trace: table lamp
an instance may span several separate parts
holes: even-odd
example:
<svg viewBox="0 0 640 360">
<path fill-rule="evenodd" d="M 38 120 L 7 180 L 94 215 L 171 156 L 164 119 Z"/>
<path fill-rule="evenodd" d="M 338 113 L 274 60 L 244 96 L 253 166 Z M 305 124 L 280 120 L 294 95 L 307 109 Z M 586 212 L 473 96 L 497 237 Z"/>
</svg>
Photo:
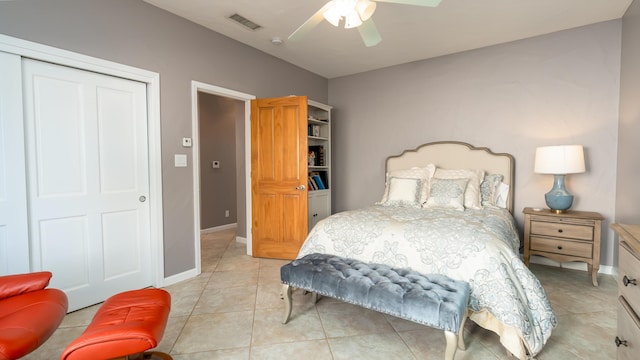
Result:
<svg viewBox="0 0 640 360">
<path fill-rule="evenodd" d="M 583 145 L 563 145 L 559 146 L 549 146 L 536 148 L 534 173 L 549 174 L 555 175 L 552 190 L 545 194 L 545 200 L 548 207 L 555 213 L 562 213 L 568 210 L 572 205 L 574 197 L 565 189 L 565 175 L 569 174 L 585 172 L 585 166 L 583 149 Z"/>
</svg>

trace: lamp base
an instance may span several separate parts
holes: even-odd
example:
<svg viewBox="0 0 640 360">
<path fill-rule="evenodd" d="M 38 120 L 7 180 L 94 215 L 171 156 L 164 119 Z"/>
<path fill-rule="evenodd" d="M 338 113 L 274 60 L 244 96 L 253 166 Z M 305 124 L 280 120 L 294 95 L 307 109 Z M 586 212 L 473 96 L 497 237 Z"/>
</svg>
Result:
<svg viewBox="0 0 640 360">
<path fill-rule="evenodd" d="M 566 190 L 564 183 L 564 175 L 554 175 L 554 183 L 553 188 L 549 192 L 545 194 L 545 200 L 547 205 L 551 210 L 552 212 L 559 213 L 567 212 L 566 211 L 571 208 L 573 201 L 573 195 L 569 194 Z"/>
</svg>

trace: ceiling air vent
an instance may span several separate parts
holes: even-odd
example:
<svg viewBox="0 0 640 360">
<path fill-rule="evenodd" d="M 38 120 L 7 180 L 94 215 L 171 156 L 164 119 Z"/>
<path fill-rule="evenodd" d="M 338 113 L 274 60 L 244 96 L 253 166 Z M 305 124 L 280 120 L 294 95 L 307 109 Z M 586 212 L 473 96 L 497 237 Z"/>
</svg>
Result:
<svg viewBox="0 0 640 360">
<path fill-rule="evenodd" d="M 240 24 L 249 29 L 254 31 L 262 28 L 263 27 L 259 25 L 236 13 L 228 17 L 230 19 Z"/>
</svg>

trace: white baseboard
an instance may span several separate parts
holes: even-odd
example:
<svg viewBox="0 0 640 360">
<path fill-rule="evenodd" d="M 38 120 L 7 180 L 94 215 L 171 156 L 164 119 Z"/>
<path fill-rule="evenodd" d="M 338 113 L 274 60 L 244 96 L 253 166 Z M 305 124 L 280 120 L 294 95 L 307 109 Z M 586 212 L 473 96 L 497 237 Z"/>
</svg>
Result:
<svg viewBox="0 0 640 360">
<path fill-rule="evenodd" d="M 201 229 L 200 232 L 201 234 L 206 233 L 216 232 L 234 228 L 237 228 L 237 223 L 230 223 L 232 224 L 227 224 L 215 227 L 213 227 L 205 229 Z"/>
<path fill-rule="evenodd" d="M 193 278 L 200 274 L 195 270 L 197 269 L 191 269 L 184 272 L 165 278 L 164 279 L 164 283 L 160 286 L 164 287 L 172 285 L 177 283 L 183 281 Z"/>
<path fill-rule="evenodd" d="M 544 257 L 532 255 L 530 258 L 530 263 L 532 263 L 544 265 L 583 271 L 588 272 L 587 264 L 582 262 L 572 262 L 560 263 L 550 259 Z M 617 276 L 617 268 L 610 266 L 605 266 L 601 265 L 598 271 L 599 274 L 605 274 L 610 275 Z"/>
<path fill-rule="evenodd" d="M 244 244 L 247 244 L 247 238 L 245 237 L 236 236 L 236 242 Z"/>
</svg>

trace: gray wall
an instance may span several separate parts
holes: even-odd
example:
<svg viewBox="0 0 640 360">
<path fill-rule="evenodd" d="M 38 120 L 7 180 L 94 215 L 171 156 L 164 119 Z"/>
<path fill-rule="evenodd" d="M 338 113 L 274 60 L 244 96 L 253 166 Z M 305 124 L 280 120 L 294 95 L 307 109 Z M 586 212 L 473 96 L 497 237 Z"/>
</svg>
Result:
<svg viewBox="0 0 640 360">
<path fill-rule="evenodd" d="M 192 80 L 198 81 L 262 97 L 286 96 L 292 94 L 306 95 L 317 101 L 327 102 L 328 84 L 326 79 L 280 60 L 143 2 L 139 0 L 20 0 L 0 3 L 0 33 L 160 73 L 163 187 L 165 276 L 178 274 L 195 268 L 193 192 L 191 153 L 181 146 L 181 138 L 191 136 L 191 108 L 190 89 Z M 189 156 L 189 168 L 174 168 L 173 154 L 186 152 Z"/>
<path fill-rule="evenodd" d="M 640 189 L 638 179 L 640 175 L 640 42 L 640 1 L 634 1 L 623 18 L 622 39 L 621 79 L 620 96 L 620 114 L 618 152 L 617 182 L 616 193 L 616 222 L 640 224 Z"/>
<path fill-rule="evenodd" d="M 533 173 L 534 150 L 540 145 L 581 144 L 585 146 L 587 173 L 567 176 L 567 188 L 576 196 L 573 209 L 599 211 L 606 217 L 602 251 L 602 265 L 614 265 L 612 235 L 607 226 L 614 218 L 621 36 L 621 20 L 616 20 L 510 43 L 329 80 L 329 103 L 335 106 L 332 143 L 333 147 L 334 211 L 353 209 L 380 200 L 384 186 L 384 161 L 386 157 L 428 142 L 444 140 L 457 140 L 513 154 L 516 160 L 515 215 L 521 227 L 523 216 L 521 211 L 525 206 L 545 207 L 544 194 L 552 187 L 552 176 Z"/>
<path fill-rule="evenodd" d="M 199 139 L 200 161 L 200 229 L 206 229 L 237 222 L 237 211 L 236 130 L 236 122 L 244 122 L 244 101 L 237 100 L 200 92 L 198 96 Z M 215 160 L 220 162 L 220 168 L 213 168 L 211 163 Z M 224 215 L 228 209 L 229 217 Z M 244 150 L 238 155 L 243 156 Z"/>
</svg>

